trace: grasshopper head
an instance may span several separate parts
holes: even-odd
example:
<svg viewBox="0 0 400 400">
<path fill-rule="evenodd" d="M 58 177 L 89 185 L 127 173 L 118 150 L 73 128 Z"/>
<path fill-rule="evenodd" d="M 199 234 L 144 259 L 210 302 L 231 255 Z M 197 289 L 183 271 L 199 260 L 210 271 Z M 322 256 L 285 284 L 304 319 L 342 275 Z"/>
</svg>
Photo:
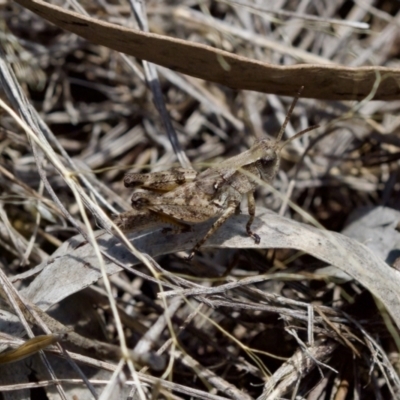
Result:
<svg viewBox="0 0 400 400">
<path fill-rule="evenodd" d="M 274 178 L 279 168 L 280 160 L 280 148 L 276 142 L 268 139 L 262 139 L 258 144 L 262 147 L 262 151 L 260 155 L 255 163 L 255 166 L 259 172 L 261 179 L 267 182 L 271 182 Z"/>
<path fill-rule="evenodd" d="M 257 142 L 252 150 L 253 159 L 256 167 L 259 172 L 261 177 L 264 181 L 271 182 L 274 178 L 279 168 L 280 160 L 280 155 L 282 148 L 295 139 L 303 135 L 311 130 L 316 129 L 319 125 L 312 126 L 299 132 L 287 140 L 282 142 L 282 138 L 286 127 L 289 121 L 290 117 L 304 87 L 302 85 L 296 97 L 293 101 L 283 124 L 277 136 L 276 140 L 264 139 Z"/>
<path fill-rule="evenodd" d="M 295 139 L 314 129 L 318 128 L 318 124 L 305 129 L 299 132 L 287 140 L 282 142 L 281 139 L 283 132 L 279 133 L 277 140 L 261 139 L 255 146 L 260 148 L 254 151 L 260 156 L 256 159 L 255 165 L 259 172 L 262 180 L 267 182 L 271 182 L 274 178 L 279 168 L 280 162 L 280 154 L 282 149 L 289 143 Z"/>
</svg>

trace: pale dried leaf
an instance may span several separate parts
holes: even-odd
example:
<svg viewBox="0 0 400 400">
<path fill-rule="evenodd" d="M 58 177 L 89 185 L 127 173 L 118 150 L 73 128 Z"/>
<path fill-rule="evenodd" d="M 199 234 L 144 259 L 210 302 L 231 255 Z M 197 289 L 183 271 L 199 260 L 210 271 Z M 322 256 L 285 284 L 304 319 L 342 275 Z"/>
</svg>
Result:
<svg viewBox="0 0 400 400">
<path fill-rule="evenodd" d="M 246 235 L 245 226 L 248 218 L 245 214 L 233 217 L 224 225 L 217 232 L 206 244 L 203 248 L 291 248 L 301 250 L 344 271 L 365 287 L 384 304 L 400 328 L 400 297 L 397 290 L 400 285 L 400 273 L 391 268 L 368 248 L 359 242 L 338 233 L 323 230 L 282 217 L 266 209 L 258 208 L 258 215 L 253 226 L 255 232 L 261 236 L 261 245 L 256 245 L 253 240 Z M 90 245 L 82 241 L 80 236 L 71 239 L 56 251 L 43 270 L 35 279 L 23 294 L 42 308 L 47 309 L 64 298 L 96 282 L 101 276 L 97 259 Z M 192 232 L 179 234 L 164 234 L 161 227 L 157 230 L 131 234 L 130 238 L 134 246 L 140 250 L 153 256 L 191 249 L 199 238 L 208 230 L 211 221 L 193 227 Z M 128 267 L 134 265 L 137 261 L 117 239 L 105 233 L 97 237 L 100 248 L 113 258 L 118 260 Z M 107 269 L 109 275 L 118 272 L 120 268 L 108 260 Z"/>
</svg>

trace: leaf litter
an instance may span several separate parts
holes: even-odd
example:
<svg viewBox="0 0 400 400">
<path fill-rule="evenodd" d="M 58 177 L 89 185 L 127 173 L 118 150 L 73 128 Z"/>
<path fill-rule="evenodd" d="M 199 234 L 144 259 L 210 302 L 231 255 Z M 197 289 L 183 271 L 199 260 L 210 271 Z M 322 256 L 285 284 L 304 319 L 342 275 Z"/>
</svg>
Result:
<svg viewBox="0 0 400 400">
<path fill-rule="evenodd" d="M 1 82 L 8 101 L 39 138 L 39 148 L 7 114 L 2 115 L 0 168 L 1 202 L 0 226 L 1 266 L 4 273 L 0 315 L 1 349 L 15 348 L 32 335 L 19 321 L 34 327 L 34 335 L 66 333 L 60 347 L 50 346 L 46 354 L 19 361 L 21 375 L 5 373 L 12 363 L 0 367 L 1 391 L 25 397 L 27 387 L 43 387 L 49 398 L 110 396 L 118 378 L 125 375 L 117 361 L 127 356 L 141 372 L 129 369 L 118 398 L 250 398 L 270 399 L 300 396 L 304 398 L 397 398 L 400 385 L 398 377 L 399 273 L 395 268 L 398 255 L 398 193 L 397 86 L 384 75 L 398 73 L 395 21 L 398 11 L 389 3 L 378 8 L 366 4 L 338 2 L 323 10 L 310 3 L 305 11 L 318 20 L 301 19 L 304 12 L 288 6 L 300 19 L 238 2 L 182 3 L 147 2 L 147 11 L 136 4 L 132 8 L 141 27 L 163 36 L 167 64 L 175 70 L 149 68 L 136 59 L 93 44 L 101 42 L 102 17 L 114 24 L 132 26 L 130 6 L 79 4 L 95 19 L 96 41 L 84 41 L 13 4 L 5 11 L 6 29 Z M 249 148 L 256 137 L 276 134 L 291 100 L 271 94 L 237 91 L 179 74 L 179 64 L 191 75 L 191 64 L 204 71 L 190 57 L 194 42 L 214 47 L 214 53 L 202 46 L 204 58 L 214 69 L 233 62 L 227 51 L 242 57 L 239 61 L 248 67 L 252 88 L 261 92 L 295 95 L 294 85 L 306 83 L 306 95 L 299 101 L 286 132 L 289 136 L 315 123 L 322 125 L 317 134 L 302 138 L 284 151 L 282 168 L 274 184 L 275 192 L 266 187 L 259 190 L 255 230 L 262 238 L 259 246 L 245 234 L 246 215 L 236 215 L 219 229 L 190 264 L 183 257 L 213 221 L 194 226 L 191 232 L 174 235 L 161 228 L 131 233 L 128 238 L 137 252 L 106 231 L 95 230 L 99 253 L 94 252 L 91 237 L 81 218 L 74 187 L 89 211 L 93 229 L 111 228 L 107 216 L 129 209 L 129 193 L 122 186 L 123 172 L 158 171 L 185 163 L 185 154 L 198 171 Z M 173 36 L 188 40 L 186 57 L 166 51 Z M 346 83 L 373 71 L 373 80 L 360 79 L 360 92 L 339 93 Z M 269 62 L 272 81 L 261 81 L 257 61 Z M 249 83 L 233 69 L 231 82 L 223 78 L 228 88 Z M 323 73 L 338 74 L 336 89 L 319 81 Z M 293 202 L 320 223 L 319 228 L 311 226 L 307 215 L 286 206 Z M 27 381 L 27 365 L 33 365 L 37 375 L 33 384 Z M 135 31 L 142 38 L 148 59 L 154 49 L 145 43 L 149 35 Z M 101 257 L 110 280 L 109 288 L 101 271 Z M 6 71 L 11 65 L 17 73 L 17 81 Z M 307 79 L 307 71 L 314 71 L 316 80 Z M 222 56 L 215 65 L 209 54 Z M 369 101 L 374 96 L 395 101 Z M 279 73 L 288 84 L 276 83 Z M 344 230 L 345 222 L 354 210 L 351 222 Z M 41 2 L 25 2 L 49 9 Z M 344 101 L 349 98 L 362 101 L 356 104 Z M 153 80 L 149 90 L 143 80 Z M 28 36 L 25 26 L 33 26 Z"/>
</svg>

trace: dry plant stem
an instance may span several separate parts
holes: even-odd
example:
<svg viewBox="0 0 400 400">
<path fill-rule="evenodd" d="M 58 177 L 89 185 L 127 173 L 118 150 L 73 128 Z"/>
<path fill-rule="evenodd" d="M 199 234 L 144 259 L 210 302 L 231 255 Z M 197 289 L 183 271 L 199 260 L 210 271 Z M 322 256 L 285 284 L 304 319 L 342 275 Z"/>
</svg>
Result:
<svg viewBox="0 0 400 400">
<path fill-rule="evenodd" d="M 228 4 L 229 6 L 236 5 L 247 8 L 258 14 L 260 12 L 272 14 L 282 16 L 296 18 L 301 19 L 307 21 L 312 21 L 321 22 L 334 25 L 340 25 L 353 28 L 362 29 L 369 29 L 370 25 L 368 23 L 355 21 L 350 21 L 331 18 L 324 18 L 316 16 L 309 14 L 305 14 L 298 12 L 292 12 L 284 10 L 270 8 L 259 5 L 253 5 L 252 3 L 248 3 L 235 0 L 217 0 L 217 1 Z"/>
<path fill-rule="evenodd" d="M 125 363 L 123 359 L 121 359 L 118 364 L 107 384 L 107 385 L 103 391 L 99 400 L 105 400 L 112 399 L 113 397 L 113 392 L 115 397 L 115 386 L 116 386 L 120 376 L 123 371 L 123 368 Z M 139 397 L 142 398 L 142 392 L 144 397 L 144 391 L 140 382 L 135 380 L 136 385 L 138 382 L 140 386 L 138 387 Z M 143 398 L 146 399 L 146 397 Z"/>
<path fill-rule="evenodd" d="M 253 365 L 249 362 L 250 361 L 237 359 L 237 355 L 230 352 L 230 350 L 222 347 L 201 330 L 192 325 L 188 325 L 191 319 L 201 314 L 201 306 L 210 305 L 209 297 L 196 296 L 196 300 L 200 302 L 199 307 L 194 310 L 188 318 L 184 321 L 175 315 L 171 318 L 173 322 L 182 326 L 192 335 L 199 338 L 204 343 L 216 350 L 220 356 L 225 358 L 234 365 L 240 368 L 250 371 L 254 375 L 262 379 L 264 378 L 264 375 Z M 159 312 L 163 311 L 156 303 L 147 301 L 145 301 Z M 178 285 L 185 287 L 189 286 L 188 281 L 182 279 Z M 178 293 L 180 298 L 186 299 L 186 293 L 184 293 L 184 289 L 182 289 L 182 293 Z M 168 296 L 169 291 L 164 293 L 159 293 L 159 297 L 164 296 Z M 169 341 L 173 341 L 173 336 Z M 181 332 L 183 328 L 179 328 Z M 143 297 L 139 297 L 143 300 Z M 184 300 L 187 302 L 190 300 Z"/>
<path fill-rule="evenodd" d="M 77 34 L 93 42 L 178 71 L 183 73 L 238 89 L 251 90 L 290 96 L 301 85 L 305 86 L 303 97 L 310 98 L 348 100 L 362 99 L 370 92 L 378 74 L 382 76 L 382 82 L 374 99 L 390 100 L 399 98 L 400 88 L 395 81 L 399 79 L 399 72 L 397 68 L 373 67 L 365 67 L 353 68 L 338 66 L 316 65 L 298 65 L 286 67 L 276 66 L 260 62 L 207 46 L 159 35 L 137 31 L 84 16 L 38 0 L 16 0 L 16 2 L 60 27 Z M 224 70 L 221 66 L 221 58 L 229 66 L 229 70 Z"/>
<path fill-rule="evenodd" d="M 317 312 L 322 318 L 332 329 L 337 335 L 356 356 L 360 357 L 360 353 L 359 352 L 353 344 L 343 335 L 341 333 L 338 327 L 326 317 L 324 313 L 318 307 L 314 307 Z"/>
<path fill-rule="evenodd" d="M 204 335 L 202 331 L 197 329 L 189 329 L 196 337 L 200 337 L 208 346 L 212 346 L 214 348 L 222 355 L 230 360 L 232 364 L 238 367 L 244 364 L 244 368 L 249 371 L 252 371 L 253 374 L 262 378 L 264 377 L 260 371 L 247 361 L 237 360 L 236 355 L 231 354 L 224 349 L 220 348 L 217 343 L 213 343 L 208 336 Z M 167 271 L 163 270 L 158 264 L 157 267 L 162 274 L 167 276 L 179 286 L 188 286 L 188 281 L 173 275 Z M 167 321 L 169 325 L 169 329 L 171 334 L 171 338 L 174 348 L 178 347 L 180 349 L 180 353 L 184 356 L 186 353 L 184 349 L 180 346 L 171 323 L 171 320 L 168 315 Z M 216 325 L 223 333 L 227 333 L 211 320 L 210 319 L 211 324 Z M 183 322 L 174 316 L 172 319 L 176 322 L 181 323 Z M 160 297 L 165 305 L 166 303 L 164 296 L 160 296 Z M 208 304 L 207 299 L 199 299 L 202 302 Z M 199 310 L 197 310 L 197 313 L 207 319 Z M 189 286 L 199 286 L 190 282 Z M 154 308 L 158 308 L 156 304 L 152 304 Z M 226 334 L 232 339 L 234 338 L 230 335 Z M 174 361 L 171 359 L 170 364 Z M 186 299 L 182 295 L 181 298 Z M 194 370 L 198 373 L 200 371 Z M 161 291 L 160 294 L 164 294 Z M 164 373 L 166 374 L 168 370 Z"/>
<path fill-rule="evenodd" d="M 26 319 L 26 314 L 31 315 L 23 301 L 14 287 L 8 280 L 1 268 L 0 269 L 0 287 L 2 287 L 5 295 L 8 301 L 11 305 L 23 326 L 25 330 L 30 338 L 34 338 L 34 335 Z M 56 381 L 56 376 L 53 369 L 43 351 L 42 349 L 39 354 L 52 379 Z M 62 386 L 58 383 L 56 384 L 57 390 L 62 399 L 68 400 L 66 394 Z M 46 332 L 47 328 L 42 322 L 41 326 Z M 47 333 L 51 333 L 49 330 Z"/>
<path fill-rule="evenodd" d="M 36 117 L 36 121 L 39 126 L 47 129 L 35 111 L 29 103 L 17 82 L 13 73 L 8 67 L 4 54 L 0 51 L 0 69 L 2 73 L 0 77 L 10 97 L 10 101 L 12 101 L 22 113 L 24 120 L 19 119 L 15 113 L 2 101 L 0 100 L 2 106 L 16 121 L 26 132 L 30 140 L 41 148 L 72 190 L 84 200 L 86 205 L 90 207 L 90 210 L 104 222 L 106 226 L 110 229 L 109 221 L 103 210 L 98 207 L 82 189 L 68 170 L 64 166 L 46 140 L 41 130 L 38 129 L 39 139 L 29 127 L 29 122 L 32 127 L 37 127 L 32 116 Z M 37 164 L 39 171 L 42 171 L 41 176 L 46 186 L 53 198 L 73 224 L 77 226 L 75 220 L 71 217 L 57 197 L 48 181 L 44 172 L 41 168 L 41 155 L 36 152 L 36 146 L 31 146 L 38 160 Z M 137 258 L 143 262 L 148 267 L 150 271 L 154 271 L 151 261 L 135 249 L 124 236 L 120 233 L 124 242 Z M 82 235 L 88 240 L 87 234 L 81 230 Z M 94 245 L 94 240 L 90 242 Z M 93 232 L 90 228 L 89 233 Z"/>
<path fill-rule="evenodd" d="M 222 22 L 218 19 L 207 16 L 200 12 L 184 7 L 178 7 L 174 13 L 177 18 L 182 20 L 187 21 L 188 25 L 193 26 L 199 25 L 201 28 L 206 27 L 206 29 L 216 29 L 221 32 L 231 34 L 246 42 L 251 43 L 254 45 L 270 49 L 282 54 L 291 56 L 302 62 L 312 64 L 335 64 L 329 60 L 295 47 L 289 46 L 270 39 L 262 35 L 258 35 L 249 31 L 235 27 L 230 24 Z"/>
<path fill-rule="evenodd" d="M 21 265 L 25 265 L 29 264 L 28 260 L 24 260 L 23 255 L 29 245 L 26 239 L 17 231 L 13 228 L 3 207 L 3 203 L 4 202 L 0 201 L 0 219 L 2 222 L 0 225 L 0 237 L 7 241 L 10 241 L 19 257 Z M 42 262 L 48 255 L 40 249 L 38 249 L 32 253 L 31 257 L 32 261 L 37 262 Z"/>
<path fill-rule="evenodd" d="M 185 355 L 180 351 L 174 351 L 174 357 L 181 359 L 183 363 L 193 369 L 200 379 L 204 380 L 213 386 L 220 391 L 221 391 L 235 399 L 252 399 L 249 397 L 229 383 L 210 371 L 209 369 L 205 368 L 198 363 L 191 357 L 187 354 Z M 170 319 L 174 313 L 173 311 L 177 309 L 181 304 L 181 298 L 177 298 L 168 311 L 171 315 Z M 139 348 L 140 341 L 134 350 L 138 351 L 140 354 L 143 351 L 148 352 L 149 348 L 147 345 L 144 349 Z M 174 341 L 178 344 L 175 337 L 173 336 Z M 164 327 L 164 322 L 160 321 L 162 324 Z"/>
<path fill-rule="evenodd" d="M 390 382 L 392 379 L 396 388 L 400 387 L 400 378 L 398 373 L 393 369 L 395 368 L 393 364 L 389 359 L 386 353 L 379 343 L 377 343 L 359 322 L 346 313 L 343 313 L 359 330 L 362 334 L 366 345 L 370 350 L 370 352 L 373 358 L 373 363 L 378 365 L 383 375 L 388 383 L 388 387 L 393 394 L 393 399 L 396 397 L 393 392 L 393 386 Z"/>
<path fill-rule="evenodd" d="M 312 348 L 311 346 L 307 346 L 300 338 L 296 330 L 291 328 L 285 328 L 285 331 L 289 333 L 295 339 L 299 346 L 299 347 L 310 360 L 314 362 L 318 369 L 321 376 L 322 377 L 324 376 L 320 367 L 323 367 L 328 369 L 337 374 L 338 372 L 337 370 L 331 367 L 327 364 L 315 358 L 314 355 L 309 352 L 308 347 Z"/>
<path fill-rule="evenodd" d="M 308 318 L 307 331 L 307 344 L 312 347 L 313 345 L 314 347 L 314 309 L 313 305 L 309 304 L 307 307 Z"/>
<path fill-rule="evenodd" d="M 33 250 L 36 239 L 37 233 L 38 231 L 41 218 L 41 215 L 38 209 L 38 204 L 36 201 L 35 206 L 36 210 L 36 214 L 34 230 L 31 236 L 27 247 L 25 253 L 24 253 L 22 262 L 25 263 L 23 264 L 28 263 L 28 259 L 30 255 Z M 42 197 L 43 193 L 43 183 L 41 180 L 39 188 L 39 193 Z"/>
<path fill-rule="evenodd" d="M 29 130 L 28 126 L 37 127 L 40 123 L 40 119 L 34 109 L 30 105 L 27 100 L 13 73 L 9 68 L 4 53 L 0 50 L 0 77 L 3 87 L 7 94 L 10 102 L 19 110 L 25 123 L 23 127 Z M 75 227 L 80 228 L 79 224 L 69 213 L 61 202 L 49 183 L 42 167 L 41 158 L 37 152 L 35 146 L 31 146 L 36 160 L 39 173 L 46 187 L 54 201 L 64 215 Z M 40 142 L 38 144 L 44 146 L 44 150 L 48 151 L 50 147 L 47 142 L 41 130 L 38 129 L 39 134 L 42 139 L 44 144 Z M 28 136 L 28 141 L 32 144 L 32 136 Z M 52 148 L 53 160 L 56 159 Z M 57 166 L 61 165 L 57 160 Z M 35 141 L 39 141 L 37 137 Z M 62 166 L 60 170 L 64 170 Z"/>
<path fill-rule="evenodd" d="M 76 164 L 71 158 L 48 127 L 43 121 L 38 114 L 35 109 L 31 108 L 26 99 L 25 98 L 24 102 L 27 108 L 30 108 L 29 113 L 31 114 L 31 118 L 23 120 L 28 121 L 35 123 L 33 125 L 28 123 L 29 126 L 38 126 L 38 134 L 40 138 L 43 134 L 43 139 L 49 140 L 56 148 L 61 154 L 73 172 L 74 171 L 80 171 Z M 83 174 L 76 174 L 86 187 L 90 193 L 92 193 L 101 204 L 115 213 L 115 211 L 98 191 Z M 106 226 L 107 225 L 99 214 L 92 210 L 95 216 Z M 15 104 L 18 99 L 11 101 Z M 91 201 L 89 204 L 85 204 L 90 208 Z M 17 80 L 13 83 L 17 84 Z"/>
<path fill-rule="evenodd" d="M 174 357 L 181 360 L 183 364 L 194 370 L 199 378 L 207 382 L 220 391 L 230 399 L 239 400 L 252 400 L 252 397 L 248 395 L 244 392 L 236 388 L 236 387 L 225 380 L 218 376 L 208 368 L 205 368 L 193 358 L 187 354 L 183 356 L 181 352 L 175 351 Z"/>
<path fill-rule="evenodd" d="M 208 316 L 198 310 L 198 314 L 205 320 L 213 326 L 231 341 L 237 345 L 241 350 L 245 352 L 259 369 L 264 379 L 269 374 L 267 369 L 261 360 L 253 349 L 244 344 L 232 334 L 227 331 L 216 322 Z M 207 304 L 210 304 L 208 300 L 201 299 Z M 193 309 L 195 308 L 191 304 L 187 302 L 188 305 Z M 216 308 L 218 308 L 221 304 L 218 304 Z M 224 306 L 222 303 L 222 308 Z"/>
<path fill-rule="evenodd" d="M 189 288 L 187 289 L 181 288 L 177 290 L 171 290 L 158 294 L 159 297 L 165 296 L 166 297 L 182 296 L 186 297 L 203 295 L 210 296 L 224 293 L 234 289 L 243 287 L 247 289 L 253 285 L 270 280 L 304 280 L 305 276 L 300 274 L 280 273 L 275 273 L 273 274 L 260 274 L 256 276 L 246 277 L 239 280 L 235 280 L 232 278 L 227 278 L 227 280 L 231 280 L 231 282 L 226 283 L 213 287 L 207 287 L 201 286 L 198 288 Z M 295 302 L 297 306 L 305 307 L 306 303 Z M 273 296 L 274 300 L 277 296 Z M 249 290 L 254 290 L 253 288 Z"/>
<path fill-rule="evenodd" d="M 147 400 L 138 377 L 137 372 L 130 357 L 130 354 L 126 344 L 126 341 L 123 327 L 119 316 L 118 311 L 106 270 L 104 260 L 96 240 L 93 230 L 90 225 L 90 223 L 83 205 L 78 191 L 75 186 L 71 185 L 70 187 L 73 192 L 88 231 L 88 235 L 89 241 L 93 247 L 97 258 L 99 262 L 102 275 L 107 292 L 108 297 L 116 325 L 121 348 L 122 361 L 127 364 L 134 379 L 138 387 L 139 397 L 143 400 Z"/>
<path fill-rule="evenodd" d="M 28 134 L 29 140 L 32 140 L 32 147 L 35 152 L 35 144 L 39 145 L 46 153 L 54 165 L 64 177 L 75 195 L 88 229 L 88 237 L 94 248 L 100 263 L 100 268 L 103 273 L 103 277 L 105 281 L 106 286 L 109 290 L 110 303 L 113 309 L 115 318 L 117 323 L 117 327 L 119 327 L 120 341 L 123 353 L 126 357 L 128 363 L 132 368 L 133 376 L 136 376 L 133 366 L 129 361 L 128 356 L 128 351 L 126 347 L 122 328 L 119 319 L 114 300 L 110 292 L 110 287 L 107 275 L 105 271 L 103 259 L 96 243 L 93 232 L 91 228 L 80 200 L 80 195 L 75 183 L 56 156 L 54 152 L 48 144 L 47 142 L 41 142 L 35 135 L 29 127 L 12 112 L 10 108 L 1 101 L 2 107 L 9 113 L 10 113 L 19 124 L 26 132 Z M 22 92 L 19 93 L 22 99 L 24 98 Z M 38 167 L 42 164 L 39 160 Z M 87 200 L 87 196 L 85 195 Z"/>
<path fill-rule="evenodd" d="M 168 309 L 164 310 L 157 320 L 147 332 L 142 337 L 138 342 L 132 351 L 140 357 L 140 358 L 145 359 L 150 353 L 154 343 L 160 342 L 160 337 L 168 323 L 168 320 L 170 320 L 181 305 L 181 299 L 176 299 L 169 305 Z M 166 366 L 161 364 L 159 370 L 163 370 Z M 160 362 L 162 360 L 160 357 Z"/>
<path fill-rule="evenodd" d="M 58 343 L 66 334 L 51 334 L 49 335 L 40 335 L 26 341 L 16 348 L 11 350 L 5 351 L 0 354 L 0 365 L 11 363 L 24 359 L 33 355 L 53 344 Z M 58 351 L 62 350 L 62 353 L 71 366 L 78 374 L 91 392 L 95 399 L 97 399 L 97 394 L 93 386 L 69 355 L 62 347 L 58 346 Z M 0 389 L 3 389 L 1 385 Z"/>
<path fill-rule="evenodd" d="M 180 74 L 167 68 L 157 66 L 157 70 L 170 82 L 180 89 L 182 92 L 186 92 L 191 97 L 199 101 L 204 108 L 211 114 L 221 115 L 223 117 L 228 121 L 239 131 L 244 131 L 244 123 L 234 115 L 232 111 L 221 101 L 214 96 L 207 87 L 205 82 L 202 82 L 195 78 L 188 76 L 183 76 Z M 223 133 L 226 140 L 228 137 L 224 131 Z"/>
<path fill-rule="evenodd" d="M 9 301 L 25 329 L 32 341 L 36 339 L 28 323 L 29 322 L 39 327 L 49 336 L 53 336 L 52 333 L 63 332 L 62 336 L 65 337 L 65 332 L 70 331 L 66 327 L 56 321 L 56 324 L 50 322 L 55 321 L 35 306 L 31 304 L 21 297 L 12 284 L 6 278 L 1 269 L 0 270 L 0 280 L 4 282 L 0 287 L 3 287 Z M 58 343 L 57 346 L 66 356 L 69 363 L 82 379 L 83 380 L 94 397 L 97 398 L 96 391 L 81 370 Z M 52 367 L 42 349 L 39 354 L 43 362 L 50 374 L 53 380 L 57 379 Z M 64 395 L 64 389 L 57 382 L 57 389 L 62 397 L 62 398 L 66 398 Z M 60 335 L 58 335 L 56 342 L 60 339 Z"/>
<path fill-rule="evenodd" d="M 12 182 L 23 188 L 26 194 L 26 197 L 32 197 L 38 201 L 42 203 L 47 207 L 54 213 L 60 215 L 59 210 L 54 204 L 52 201 L 44 197 L 36 191 L 34 190 L 16 177 L 8 171 L 2 166 L 0 164 L 0 173 L 3 175 Z"/>
<path fill-rule="evenodd" d="M 189 328 L 190 329 L 189 325 L 194 318 L 196 317 L 197 313 L 197 311 L 201 309 L 204 305 L 200 303 L 195 311 L 193 311 L 184 321 L 180 321 L 183 323 L 179 326 L 176 338 L 179 338 L 179 335 L 184 331 Z M 174 346 L 174 342 L 173 338 L 170 338 L 157 350 L 157 354 L 163 354 L 166 350 L 172 346 Z M 171 357 L 170 362 L 169 369 L 172 368 L 172 359 Z M 172 317 L 173 321 L 177 323 L 177 318 Z M 164 374 L 163 376 L 164 378 L 168 376 L 167 374 L 168 370 Z"/>
<path fill-rule="evenodd" d="M 139 373 L 139 377 L 143 383 L 147 383 L 151 385 L 160 385 L 161 387 L 166 389 L 164 393 L 168 395 L 167 391 L 173 391 L 194 397 L 194 398 L 214 400 L 226 400 L 226 397 L 217 396 L 191 387 L 185 386 L 172 382 L 168 380 L 160 379 L 147 374 Z M 91 358 L 71 353 L 75 359 L 77 359 L 85 364 L 111 371 L 115 371 L 116 367 L 115 365 L 100 361 L 91 359 Z M 135 385 L 135 382 L 129 381 L 124 383 L 131 385 Z"/>
<path fill-rule="evenodd" d="M 226 397 L 217 396 L 197 389 L 172 382 L 156 378 L 149 375 L 139 374 L 141 381 L 150 385 L 159 385 L 166 389 L 163 394 L 168 395 L 168 391 L 175 391 L 194 398 L 209 400 L 226 400 Z M 38 383 L 33 383 L 14 385 L 5 385 L 1 386 L 1 391 L 9 391 L 20 390 L 26 388 L 30 389 L 40 387 L 48 387 L 54 385 L 53 381 L 42 380 Z M 102 368 L 109 371 L 115 371 L 115 366 L 111 364 L 103 362 L 93 362 L 93 360 L 87 357 L 75 355 L 76 359 L 88 365 L 98 368 Z M 58 383 L 68 383 L 77 384 L 81 383 L 81 380 L 77 379 L 59 379 Z M 93 380 L 92 383 L 107 384 L 109 381 L 103 381 Z M 125 384 L 134 386 L 136 383 L 132 381 L 125 381 Z"/>
<path fill-rule="evenodd" d="M 23 253 L 23 251 L 25 247 L 23 243 L 21 243 L 21 241 L 17 239 L 12 229 L 12 227 L 5 211 L 4 210 L 3 203 L 1 200 L 0 205 L 0 218 L 3 222 L 3 225 L 7 234 L 15 248 L 18 252 L 19 254 Z"/>
<path fill-rule="evenodd" d="M 26 319 L 30 323 L 41 328 L 48 334 L 52 332 L 67 332 L 62 342 L 70 343 L 79 348 L 89 351 L 94 352 L 95 355 L 102 358 L 118 361 L 123 357 L 119 346 L 106 343 L 96 340 L 89 339 L 67 329 L 67 327 L 44 312 L 38 307 L 28 301 L 24 300 L 30 312 L 25 307 L 21 309 L 22 314 Z M 144 364 L 152 368 L 157 366 L 150 362 L 146 363 L 143 362 L 150 359 L 146 353 L 143 358 L 134 351 L 129 351 L 129 357 L 142 366 Z M 32 316 L 33 311 L 43 323 L 41 324 Z"/>
<path fill-rule="evenodd" d="M 38 140 L 31 130 L 20 120 L 17 117 L 1 100 L 0 102 L 2 107 L 6 109 L 26 131 L 29 135 L 29 138 L 41 146 L 44 151 L 47 151 L 47 155 L 52 159 L 53 163 L 63 174 L 70 186 L 76 197 L 78 204 L 80 203 L 80 198 L 74 181 L 64 169 L 64 168 L 52 152 L 52 149 Z M 117 311 L 116 312 L 115 302 L 111 294 L 110 296 L 110 303 L 114 305 L 114 316 L 117 323 L 117 328 L 119 325 L 120 340 L 122 348 L 122 353 L 123 357 L 129 366 L 135 379 L 137 379 L 137 374 L 135 370 L 126 347 L 122 328 Z M 108 278 L 104 268 L 104 264 L 92 231 L 83 208 L 82 203 L 80 206 L 83 218 L 86 220 L 86 224 L 89 229 L 89 239 L 93 246 L 99 258 L 100 264 L 100 268 L 103 272 L 103 277 L 107 283 L 108 282 Z M 146 397 L 139 386 L 139 392 L 142 398 Z M 110 289 L 109 282 L 107 287 Z M 36 149 L 33 144 L 33 149 Z M 149 263 L 146 258 L 146 263 Z M 41 165 L 40 161 L 38 165 Z M 138 385 L 139 381 L 137 381 Z"/>
<path fill-rule="evenodd" d="M 300 349 L 286 362 L 278 369 L 268 381 L 264 388 L 264 393 L 256 400 L 274 400 L 283 397 L 291 391 L 292 391 L 298 381 L 309 373 L 316 365 L 312 359 Z M 317 342 L 313 347 L 307 348 L 307 352 L 314 358 L 319 361 L 325 362 L 329 359 L 332 353 L 339 344 L 329 341 L 325 342 Z"/>
<path fill-rule="evenodd" d="M 159 112 L 164 124 L 169 140 L 182 167 L 187 168 L 191 168 L 191 163 L 182 149 L 179 142 L 169 114 L 166 108 L 162 92 L 160 83 L 158 78 L 156 66 L 146 61 L 142 61 L 144 68 L 146 80 L 153 94 L 155 106 Z M 130 0 L 129 4 L 141 30 L 148 33 L 148 25 L 145 7 L 145 3 L 134 0 Z"/>
</svg>

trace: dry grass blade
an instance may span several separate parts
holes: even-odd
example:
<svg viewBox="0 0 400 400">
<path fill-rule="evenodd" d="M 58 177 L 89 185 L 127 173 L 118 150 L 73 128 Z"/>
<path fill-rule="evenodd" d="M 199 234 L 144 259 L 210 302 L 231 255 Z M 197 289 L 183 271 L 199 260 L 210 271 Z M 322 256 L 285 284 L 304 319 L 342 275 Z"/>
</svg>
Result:
<svg viewBox="0 0 400 400">
<path fill-rule="evenodd" d="M 272 400 L 283 397 L 286 393 L 290 393 L 295 387 L 297 383 L 301 378 L 301 374 L 307 374 L 311 369 L 315 368 L 315 359 L 319 362 L 326 362 L 330 357 L 337 345 L 334 343 L 317 343 L 311 348 L 297 351 L 293 356 L 278 369 L 265 386 L 263 394 L 256 400 Z"/>
</svg>

